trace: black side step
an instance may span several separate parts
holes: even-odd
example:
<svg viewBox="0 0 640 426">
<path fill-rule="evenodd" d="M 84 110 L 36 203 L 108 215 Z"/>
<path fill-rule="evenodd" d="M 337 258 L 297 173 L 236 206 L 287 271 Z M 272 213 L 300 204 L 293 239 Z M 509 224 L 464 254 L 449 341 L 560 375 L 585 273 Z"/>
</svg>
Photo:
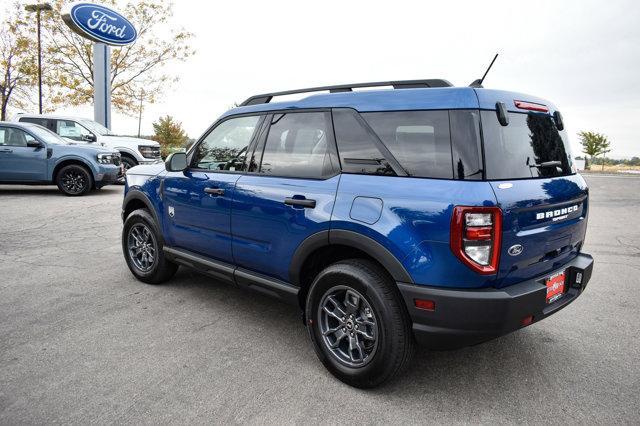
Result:
<svg viewBox="0 0 640 426">
<path fill-rule="evenodd" d="M 207 257 L 182 249 L 164 246 L 163 250 L 168 259 L 178 264 L 192 268 L 202 273 L 211 277 L 235 284 L 241 287 L 252 289 L 289 303 L 297 305 L 299 288 L 292 285 L 286 282 L 226 263 L 211 259 Z"/>
</svg>

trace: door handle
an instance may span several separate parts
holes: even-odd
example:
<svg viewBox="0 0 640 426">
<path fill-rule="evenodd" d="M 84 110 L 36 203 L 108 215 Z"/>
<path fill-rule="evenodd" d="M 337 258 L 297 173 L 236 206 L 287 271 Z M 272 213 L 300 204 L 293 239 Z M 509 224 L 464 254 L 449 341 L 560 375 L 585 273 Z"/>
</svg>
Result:
<svg viewBox="0 0 640 426">
<path fill-rule="evenodd" d="M 218 188 L 206 188 L 205 187 L 204 192 L 213 195 L 224 195 L 225 192 L 224 189 Z"/>
<path fill-rule="evenodd" d="M 0 149 L 0 153 L 1 152 L 11 153 L 12 151 L 12 149 L 6 148 L 2 148 L 4 149 Z"/>
<path fill-rule="evenodd" d="M 306 208 L 315 208 L 316 204 L 316 200 L 311 199 L 297 198 L 292 198 L 288 197 L 284 199 L 284 205 L 299 206 Z"/>
</svg>

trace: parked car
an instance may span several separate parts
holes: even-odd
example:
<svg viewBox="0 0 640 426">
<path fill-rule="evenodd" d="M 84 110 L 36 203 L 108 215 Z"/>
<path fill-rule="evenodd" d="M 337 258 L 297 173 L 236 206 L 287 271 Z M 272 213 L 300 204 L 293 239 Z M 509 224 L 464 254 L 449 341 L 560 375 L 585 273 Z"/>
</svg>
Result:
<svg viewBox="0 0 640 426">
<path fill-rule="evenodd" d="M 593 258 L 582 252 L 588 217 L 588 186 L 575 171 L 561 114 L 551 102 L 524 94 L 470 87 L 452 87 L 445 79 L 338 86 L 258 95 L 224 114 L 186 153 L 173 153 L 164 165 L 138 166 L 127 173 L 123 209 L 122 247 L 129 269 L 141 281 L 157 285 L 171 278 L 180 264 L 239 286 L 254 289 L 298 305 L 319 359 L 340 380 L 357 387 L 373 387 L 396 375 L 408 364 L 416 341 L 432 348 L 453 348 L 480 343 L 539 321 L 569 305 L 583 292 L 592 274 Z M 271 103 L 278 95 L 327 90 L 297 101 Z M 356 87 L 385 85 L 396 88 L 392 90 L 351 91 Z"/>
<path fill-rule="evenodd" d="M 43 185 L 56 184 L 64 194 L 72 196 L 84 195 L 92 189 L 98 189 L 119 179 L 123 173 L 120 163 L 120 153 L 98 146 L 79 145 L 71 144 L 56 134 L 36 124 L 0 122 L 0 184 L 28 184 Z"/>
<path fill-rule="evenodd" d="M 72 140 L 78 143 L 96 144 L 111 150 L 118 151 L 121 155 L 122 163 L 125 173 L 128 169 L 137 165 L 154 163 L 161 160 L 159 143 L 151 140 L 117 135 L 102 125 L 92 120 L 76 117 L 49 115 L 19 114 L 14 121 L 38 124 L 56 133 L 62 137 Z M 125 183 L 123 176 L 120 183 Z"/>
</svg>

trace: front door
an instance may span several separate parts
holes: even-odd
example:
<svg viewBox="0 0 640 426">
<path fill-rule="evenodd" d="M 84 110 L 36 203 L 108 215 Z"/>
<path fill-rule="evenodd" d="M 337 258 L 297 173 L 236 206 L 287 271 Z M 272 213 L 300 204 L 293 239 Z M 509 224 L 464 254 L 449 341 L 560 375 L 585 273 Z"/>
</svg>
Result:
<svg viewBox="0 0 640 426">
<path fill-rule="evenodd" d="M 297 112 L 273 115 L 265 142 L 261 140 L 256 149 L 256 157 L 263 156 L 257 173 L 244 174 L 236 183 L 231 222 L 233 237 L 233 255 L 238 266 L 289 282 L 289 267 L 293 254 L 302 241 L 311 235 L 320 231 L 328 230 L 340 175 L 331 123 L 330 113 L 325 111 Z"/>
<path fill-rule="evenodd" d="M 38 147 L 33 147 L 27 146 L 29 142 L 36 142 L 35 138 L 21 129 L 10 127 L 0 126 L 0 181 L 15 182 L 41 182 L 46 180 L 47 176 L 47 150 L 44 146 Z"/>
<path fill-rule="evenodd" d="M 234 196 L 236 181 L 240 178 L 246 152 L 261 119 L 261 116 L 245 116 L 225 120 L 219 124 L 198 142 L 191 155 L 188 169 L 184 172 L 168 172 L 165 178 L 163 191 L 164 201 L 165 234 L 169 245 L 188 250 L 224 262 L 232 263 L 230 218 L 231 202 Z"/>
</svg>

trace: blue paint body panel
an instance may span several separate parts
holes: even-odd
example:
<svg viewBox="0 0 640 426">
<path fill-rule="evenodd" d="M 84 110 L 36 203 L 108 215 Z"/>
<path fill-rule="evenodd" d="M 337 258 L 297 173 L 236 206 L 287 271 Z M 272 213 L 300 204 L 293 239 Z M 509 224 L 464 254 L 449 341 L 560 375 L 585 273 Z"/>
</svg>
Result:
<svg viewBox="0 0 640 426">
<path fill-rule="evenodd" d="M 233 262 L 231 251 L 231 204 L 234 197 L 235 185 L 240 176 L 236 174 L 196 171 L 188 171 L 184 173 L 167 173 L 164 178 L 164 202 L 173 208 L 174 214 L 172 218 L 164 208 L 162 212 L 165 219 L 165 237 L 170 245 L 182 248 L 229 263 Z M 224 195 L 213 195 L 205 192 L 205 188 L 220 189 L 224 190 Z"/>
<path fill-rule="evenodd" d="M 464 205 L 495 206 L 497 202 L 489 182 L 478 182 L 432 179 L 374 176 L 343 174 L 341 180 L 332 219 L 332 229 L 339 229 L 357 232 L 373 239 L 390 251 L 403 265 L 417 284 L 447 287 L 481 287 L 489 285 L 493 278 L 480 276 L 464 266 L 453 254 L 449 247 L 449 231 L 453 206 Z M 372 225 L 353 220 L 350 216 L 351 207 L 355 197 L 379 197 L 385 201 L 380 219 Z"/>
<path fill-rule="evenodd" d="M 254 175 L 244 175 L 237 181 L 232 213 L 233 249 L 233 256 L 237 265 L 285 281 L 289 281 L 289 266 L 294 253 L 300 244 L 308 237 L 318 232 L 329 230 L 340 175 L 326 180 L 296 179 Z M 302 198 L 302 196 L 316 201 L 316 208 L 310 209 L 283 204 L 286 197 Z"/>
</svg>

